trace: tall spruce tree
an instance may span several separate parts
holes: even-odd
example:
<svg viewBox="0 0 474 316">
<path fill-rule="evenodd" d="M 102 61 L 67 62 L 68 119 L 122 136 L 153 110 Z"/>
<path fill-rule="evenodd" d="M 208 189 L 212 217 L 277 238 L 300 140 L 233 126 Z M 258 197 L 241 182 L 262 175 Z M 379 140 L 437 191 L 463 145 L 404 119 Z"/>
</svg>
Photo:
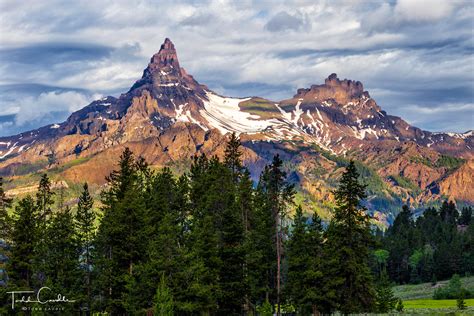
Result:
<svg viewBox="0 0 474 316">
<path fill-rule="evenodd" d="M 90 310 L 92 303 L 92 282 L 91 278 L 93 266 L 92 254 L 93 250 L 93 243 L 95 236 L 95 224 L 96 216 L 93 207 L 94 201 L 89 191 L 88 184 L 84 183 L 82 192 L 78 199 L 77 210 L 74 220 L 78 246 L 80 268 L 80 284 L 82 289 L 81 293 L 86 293 L 83 303 L 85 309 Z"/>
<path fill-rule="evenodd" d="M 388 271 L 390 278 L 397 282 L 402 283 L 408 282 L 410 278 L 409 264 L 409 258 L 415 246 L 415 223 L 412 218 L 412 214 L 408 206 L 404 205 L 401 212 L 396 217 L 393 224 L 388 228 L 384 242 L 385 247 L 389 252 L 388 267 Z M 425 216 L 431 217 L 430 212 L 434 212 L 433 217 L 437 217 L 437 213 L 435 209 L 427 210 Z"/>
<path fill-rule="evenodd" d="M 222 296 L 219 306 L 220 312 L 230 315 L 240 315 L 246 298 L 245 269 L 245 245 L 246 231 L 244 222 L 249 213 L 248 206 L 248 201 L 242 201 L 243 196 L 246 192 L 245 187 L 249 185 L 248 180 L 248 174 L 243 175 L 243 169 L 241 160 L 240 141 L 233 133 L 227 144 L 224 160 L 224 166 L 228 168 L 228 173 L 232 182 L 228 184 L 229 188 L 228 194 L 230 199 L 230 204 L 223 210 L 222 235 L 221 233 L 222 247 L 220 251 L 220 256 L 223 263 L 220 274 L 221 280 Z"/>
<path fill-rule="evenodd" d="M 369 217 L 365 214 L 366 209 L 359 204 L 366 197 L 365 188 L 359 181 L 359 174 L 353 161 L 351 161 L 342 176 L 339 186 L 335 192 L 336 206 L 333 217 L 326 232 L 325 255 L 325 269 L 327 276 L 328 293 L 333 297 L 334 308 L 346 314 L 371 311 L 374 306 L 374 298 L 375 294 L 371 272 L 369 266 L 369 248 L 372 244 Z"/>
<path fill-rule="evenodd" d="M 134 267 L 141 259 L 145 252 L 144 225 L 144 211 L 145 207 L 143 189 L 138 180 L 137 164 L 130 149 L 126 148 L 120 158 L 119 169 L 114 171 L 107 177 L 108 189 L 103 192 L 101 197 L 103 216 L 96 238 L 97 254 L 97 283 L 100 290 L 101 302 L 100 308 L 114 314 L 126 314 L 128 292 L 127 283 L 134 273 Z"/>
<path fill-rule="evenodd" d="M 2 240 L 6 242 L 8 242 L 9 233 L 10 231 L 10 224 L 11 226 L 10 218 L 8 213 L 8 209 L 12 206 L 12 199 L 6 196 L 6 194 L 3 187 L 3 179 L 4 178 L 0 177 L 0 240 Z"/>
<path fill-rule="evenodd" d="M 472 207 L 468 206 L 469 207 L 463 207 L 461 213 L 461 215 L 458 221 L 459 224 L 462 225 L 468 225 L 472 222 L 472 218 L 473 212 Z"/>
<path fill-rule="evenodd" d="M 303 216 L 303 212 L 301 206 L 298 205 L 293 222 L 293 227 L 287 248 L 288 271 L 287 282 L 285 286 L 285 291 L 287 295 L 294 304 L 299 314 L 303 314 L 305 306 L 303 298 L 305 294 L 305 272 L 307 271 L 309 262 L 306 246 L 307 241 L 307 218 Z"/>
<path fill-rule="evenodd" d="M 51 207 L 54 203 L 54 198 L 55 193 L 52 191 L 51 182 L 47 174 L 43 174 L 40 180 L 37 192 L 36 193 L 36 204 L 35 211 L 37 214 L 36 229 L 36 236 L 38 236 L 37 244 L 35 245 L 34 268 L 34 281 L 37 286 L 40 287 L 44 286 L 47 278 L 46 274 L 47 264 L 45 255 L 49 249 L 47 237 L 48 233 L 48 227 L 50 224 L 53 212 Z"/>
<path fill-rule="evenodd" d="M 36 225 L 37 219 L 34 199 L 30 196 L 27 196 L 19 201 L 19 202 L 15 209 L 12 221 L 12 229 L 10 237 L 11 246 L 10 259 L 7 266 L 7 269 L 11 284 L 15 287 L 25 289 L 32 289 L 33 287 L 32 277 L 33 273 L 33 269 L 34 249 L 37 244 Z"/>
<path fill-rule="evenodd" d="M 3 185 L 3 179 L 4 178 L 0 177 L 0 284 L 5 285 L 7 281 L 7 276 L 5 270 L 5 265 L 6 261 L 9 256 L 9 248 L 12 222 L 7 209 L 11 208 L 12 203 L 12 199 L 7 197 L 4 190 Z M 1 313 L 1 306 L 0 311 Z"/>
<path fill-rule="evenodd" d="M 168 287 L 164 273 L 162 276 L 154 298 L 154 315 L 159 316 L 174 316 L 174 306 L 173 297 L 169 287 Z"/>
<path fill-rule="evenodd" d="M 239 139 L 236 135 L 234 131 L 230 137 L 230 138 L 226 144 L 224 160 L 224 164 L 230 169 L 234 183 L 238 183 L 237 182 L 240 176 L 243 168 L 241 159 L 242 153 L 240 149 L 241 144 Z"/>
<path fill-rule="evenodd" d="M 319 216 L 315 212 L 310 223 L 308 223 L 308 218 L 304 217 L 300 205 L 296 211 L 293 223 L 294 226 L 288 244 L 287 254 L 288 266 L 287 282 L 285 286 L 285 292 L 297 309 L 298 314 L 304 315 L 312 313 L 314 315 L 319 314 L 325 300 L 323 291 L 321 290 L 323 279 L 323 271 L 321 270 L 322 248 L 322 238 L 323 230 Z"/>
<path fill-rule="evenodd" d="M 268 216 L 268 219 L 261 219 L 260 225 L 261 233 L 267 239 L 270 226 L 273 231 L 273 235 L 270 240 L 274 240 L 274 245 L 267 247 L 267 255 L 273 253 L 275 265 L 269 263 L 267 272 L 262 275 L 267 275 L 266 299 L 270 299 L 270 290 L 275 289 L 275 302 L 277 306 L 277 315 L 280 315 L 282 280 L 282 257 L 283 243 L 282 243 L 284 231 L 283 226 L 288 208 L 293 202 L 293 198 L 295 193 L 294 186 L 287 181 L 286 176 L 286 172 L 282 169 L 283 162 L 277 154 L 270 165 L 266 166 L 261 176 L 259 183 L 259 193 L 261 211 L 260 216 Z M 269 260 L 264 254 L 263 260 Z"/>
<path fill-rule="evenodd" d="M 79 255 L 73 217 L 70 208 L 66 206 L 63 210 L 59 210 L 52 215 L 50 225 L 47 226 L 46 233 L 46 251 L 42 254 L 44 258 L 44 264 L 45 284 L 50 288 L 52 293 L 60 293 L 65 296 L 75 300 L 79 287 L 80 277 L 78 265 L 78 261 Z M 73 310 L 73 306 L 69 304 L 65 308 L 64 313 L 71 313 Z"/>
</svg>

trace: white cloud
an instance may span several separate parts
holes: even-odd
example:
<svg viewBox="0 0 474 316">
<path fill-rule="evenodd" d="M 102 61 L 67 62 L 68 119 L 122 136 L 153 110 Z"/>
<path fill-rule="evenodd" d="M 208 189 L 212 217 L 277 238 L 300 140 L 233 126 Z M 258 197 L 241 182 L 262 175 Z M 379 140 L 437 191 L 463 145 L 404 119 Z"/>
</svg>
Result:
<svg viewBox="0 0 474 316">
<path fill-rule="evenodd" d="M 401 20 L 412 21 L 436 21 L 448 16 L 451 14 L 455 5 L 455 1 L 437 0 L 398 0 L 394 9 L 395 13 Z"/>
<path fill-rule="evenodd" d="M 79 109 L 90 103 L 93 100 L 100 98 L 102 96 L 97 94 L 91 95 L 85 95 L 74 91 L 60 92 L 52 91 L 54 92 L 43 93 L 36 97 L 26 97 L 15 102 L 13 106 L 17 111 L 15 117 L 15 123 L 18 127 L 35 120 L 42 121 L 44 116 L 50 116 L 54 115 L 54 112 L 70 113 Z"/>
</svg>

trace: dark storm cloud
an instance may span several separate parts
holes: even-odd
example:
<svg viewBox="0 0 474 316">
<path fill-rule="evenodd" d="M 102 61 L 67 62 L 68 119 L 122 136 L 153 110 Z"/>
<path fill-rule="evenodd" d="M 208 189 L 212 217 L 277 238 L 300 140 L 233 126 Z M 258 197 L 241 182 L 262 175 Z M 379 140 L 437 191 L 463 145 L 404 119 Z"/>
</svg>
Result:
<svg viewBox="0 0 474 316">
<path fill-rule="evenodd" d="M 151 55 L 157 51 L 165 37 L 170 37 L 177 48 L 181 65 L 198 80 L 221 94 L 236 96 L 258 95 L 273 100 L 289 98 L 299 88 L 321 83 L 331 73 L 336 72 L 340 77 L 361 81 L 380 106 L 390 114 L 401 116 L 422 128 L 430 130 L 462 131 L 474 127 L 472 109 L 474 102 L 474 67 L 472 26 L 474 17 L 473 1 L 453 0 L 328 1 L 324 2 L 295 0 L 257 1 L 202 1 L 186 0 L 168 1 L 140 0 L 132 2 L 123 0 L 82 1 L 66 2 L 59 0 L 28 2 L 3 0 L 0 6 L 0 136 L 62 120 L 71 112 L 85 105 L 97 96 L 116 95 L 127 90 L 139 78 Z"/>
<path fill-rule="evenodd" d="M 14 48 L 0 49 L 0 60 L 4 63 L 17 63 L 29 65 L 36 65 L 39 67 L 49 67 L 55 64 L 73 61 L 81 61 L 94 60 L 109 57 L 114 48 L 98 45 L 59 43 L 42 43 L 44 44 L 39 44 Z"/>
</svg>

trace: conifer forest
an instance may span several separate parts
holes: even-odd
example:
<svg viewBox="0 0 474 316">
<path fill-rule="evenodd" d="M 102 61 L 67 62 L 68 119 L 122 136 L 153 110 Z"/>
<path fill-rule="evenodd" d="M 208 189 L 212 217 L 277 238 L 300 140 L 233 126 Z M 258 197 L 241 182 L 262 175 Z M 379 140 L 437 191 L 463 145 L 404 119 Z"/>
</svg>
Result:
<svg viewBox="0 0 474 316">
<path fill-rule="evenodd" d="M 60 190 L 53 189 L 47 174 L 42 176 L 35 194 L 13 201 L 6 195 L 0 181 L 0 232 L 2 256 L 0 296 L 0 314 L 5 315 L 301 315 L 372 313 L 384 313 L 403 310 L 403 303 L 392 291 L 392 285 L 434 282 L 474 273 L 474 224 L 471 207 L 458 208 L 454 203 L 445 200 L 439 208 L 428 207 L 421 216 L 415 216 L 407 205 L 400 210 L 393 224 L 385 230 L 380 229 L 366 212 L 364 205 L 366 194 L 364 180 L 353 161 L 347 164 L 334 193 L 336 202 L 332 218 L 324 222 L 315 211 L 308 215 L 295 201 L 295 188 L 287 176 L 282 159 L 277 154 L 255 182 L 243 162 L 239 138 L 233 134 L 226 145 L 224 158 L 195 156 L 189 171 L 178 176 L 168 168 L 152 169 L 145 160 L 126 148 L 117 159 L 117 167 L 107 178 L 107 182 L 98 199 L 94 199 L 86 182 L 73 205 L 65 203 Z M 49 310 L 38 308 L 42 303 L 20 304 L 12 308 L 12 298 L 20 300 L 22 291 L 41 292 L 44 299 L 61 300 Z M 462 288 L 462 299 L 468 299 L 474 294 Z M 459 299 L 451 296 L 441 290 L 436 294 L 444 298 Z"/>
</svg>

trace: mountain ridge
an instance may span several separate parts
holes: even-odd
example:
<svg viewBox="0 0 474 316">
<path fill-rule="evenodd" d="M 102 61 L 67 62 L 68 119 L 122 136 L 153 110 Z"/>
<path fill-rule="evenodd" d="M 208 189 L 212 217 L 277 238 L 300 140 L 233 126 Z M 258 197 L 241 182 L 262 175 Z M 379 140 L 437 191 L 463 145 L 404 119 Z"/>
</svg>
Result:
<svg viewBox="0 0 474 316">
<path fill-rule="evenodd" d="M 244 146 L 244 155 L 255 178 L 271 154 L 288 151 L 296 153 L 287 157 L 294 167 L 295 180 L 303 191 L 315 198 L 328 198 L 328 191 L 318 196 L 317 192 L 327 191 L 332 176 L 337 176 L 337 159 L 332 156 L 359 160 L 375 171 L 390 198 L 422 204 L 445 196 L 473 204 L 471 161 L 474 157 L 472 130 L 465 133 L 432 133 L 412 126 L 399 117 L 386 114 L 360 82 L 346 79 L 340 80 L 336 74 L 330 74 L 323 84 L 298 89 L 292 98 L 275 102 L 258 97 L 236 98 L 221 96 L 198 82 L 181 67 L 174 44 L 167 37 L 158 52 L 152 56 L 140 79 L 135 82 L 128 91 L 117 98 L 110 96 L 94 101 L 82 109 L 71 114 L 65 122 L 49 125 L 10 137 L 0 137 L 0 174 L 13 177 L 20 174 L 19 169 L 37 170 L 53 168 L 80 159 L 90 159 L 84 166 L 91 167 L 95 157 L 108 157 L 126 145 L 134 148 L 154 165 L 161 166 L 187 161 L 194 154 L 222 155 L 222 146 L 228 134 L 234 132 L 240 135 Z M 113 163 L 106 166 L 96 161 L 104 169 L 93 176 L 84 173 L 82 180 L 104 183 L 95 176 L 111 170 Z M 74 166 L 63 172 L 64 176 L 78 180 L 80 166 Z M 314 178 L 311 172 L 321 167 L 332 171 Z M 399 185 L 406 178 L 412 185 Z M 461 173 L 456 178 L 451 175 L 456 172 Z M 464 182 L 469 187 L 461 189 Z"/>
</svg>

